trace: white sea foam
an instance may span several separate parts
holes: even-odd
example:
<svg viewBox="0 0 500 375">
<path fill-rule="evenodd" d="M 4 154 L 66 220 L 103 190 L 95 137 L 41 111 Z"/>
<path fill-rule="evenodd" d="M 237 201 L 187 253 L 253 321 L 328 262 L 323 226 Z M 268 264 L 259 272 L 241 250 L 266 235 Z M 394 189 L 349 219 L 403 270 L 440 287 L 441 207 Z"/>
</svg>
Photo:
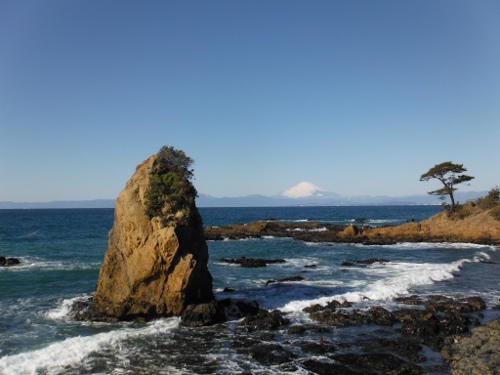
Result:
<svg viewBox="0 0 500 375">
<path fill-rule="evenodd" d="M 368 277 L 363 281 L 349 287 L 357 290 L 341 294 L 310 300 L 296 300 L 288 303 L 279 309 L 286 312 L 302 311 L 303 308 L 316 304 L 325 305 L 333 300 L 355 302 L 363 302 L 364 300 L 379 301 L 389 300 L 399 295 L 407 294 L 409 289 L 416 286 L 428 285 L 441 281 L 453 278 L 453 273 L 459 271 L 462 265 L 470 260 L 463 259 L 450 263 L 439 264 L 429 263 L 418 263 L 392 262 L 381 265 L 375 265 L 357 270 L 360 272 L 365 272 L 367 276 L 375 276 L 378 280 L 373 283 L 372 278 Z"/>
<path fill-rule="evenodd" d="M 69 317 L 68 315 L 71 310 L 71 308 L 75 302 L 84 300 L 88 299 L 91 295 L 82 295 L 73 298 L 67 299 L 62 300 L 59 305 L 55 308 L 47 312 L 45 315 L 47 317 L 54 320 L 58 320 L 65 319 Z"/>
<path fill-rule="evenodd" d="M 30 271 L 36 269 L 51 271 L 64 270 L 70 271 L 75 270 L 79 270 L 98 269 L 102 264 L 98 262 L 85 263 L 55 260 L 50 260 L 39 257 L 19 257 L 20 264 L 14 266 L 6 267 L 1 267 L 0 271 L 17 272 Z"/>
<path fill-rule="evenodd" d="M 417 243 L 407 242 L 403 242 L 395 245 L 382 245 L 388 247 L 397 247 L 413 249 L 427 249 L 432 248 L 455 249 L 491 249 L 492 247 L 488 245 L 484 245 L 471 243 L 459 242 L 455 243 L 445 242 L 431 243 L 433 242 L 423 242 Z"/>
<path fill-rule="evenodd" d="M 491 256 L 484 252 L 478 252 L 477 254 L 476 252 L 475 259 L 477 258 L 480 261 L 486 260 L 490 260 L 491 258 Z"/>
<path fill-rule="evenodd" d="M 89 336 L 81 337 L 81 336 L 69 338 L 63 341 L 54 343 L 44 348 L 28 352 L 7 356 L 0 358 L 0 373 L 5 375 L 30 374 L 55 374 L 59 373 L 62 367 L 82 362 L 88 355 L 94 352 L 99 352 L 109 347 L 120 346 L 121 342 L 128 339 L 140 337 L 167 333 L 172 331 L 178 327 L 180 321 L 176 318 L 157 320 L 141 328 L 124 328 L 112 331 Z"/>
<path fill-rule="evenodd" d="M 322 227 L 318 228 L 314 228 L 309 230 L 309 232 L 322 232 L 327 231 L 327 228 L 325 227 Z"/>
</svg>

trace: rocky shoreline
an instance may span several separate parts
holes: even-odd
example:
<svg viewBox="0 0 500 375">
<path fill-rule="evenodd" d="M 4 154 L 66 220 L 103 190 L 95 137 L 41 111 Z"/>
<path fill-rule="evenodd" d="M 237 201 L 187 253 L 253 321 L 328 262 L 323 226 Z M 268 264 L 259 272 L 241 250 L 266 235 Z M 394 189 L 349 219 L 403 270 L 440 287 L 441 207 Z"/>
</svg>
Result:
<svg viewBox="0 0 500 375">
<path fill-rule="evenodd" d="M 456 372 L 457 363 L 464 360 L 464 352 L 476 349 L 478 339 L 485 344 L 478 351 L 477 358 L 468 357 L 467 362 L 478 369 L 494 368 L 498 359 L 498 332 L 500 321 L 475 329 L 469 334 L 471 328 L 478 326 L 487 306 L 480 297 L 470 297 L 455 299 L 439 295 L 432 295 L 425 297 L 410 296 L 396 299 L 398 307 L 391 311 L 378 305 L 361 311 L 353 303 L 333 301 L 324 306 L 316 305 L 304 309 L 311 319 L 309 324 L 292 324 L 285 314 L 278 310 L 270 311 L 261 308 L 257 303 L 226 298 L 218 302 L 225 310 L 230 320 L 238 320 L 243 334 L 234 338 L 230 345 L 240 353 L 247 354 L 262 365 L 276 367 L 285 372 L 296 371 L 298 365 L 317 374 L 424 374 L 430 371 L 445 373 L 451 370 L 453 374 L 469 374 L 474 372 Z M 340 344 L 332 342 L 329 338 L 340 333 L 344 329 L 361 326 L 374 327 L 375 336 L 369 337 L 362 335 L 351 341 Z M 429 365 L 429 348 L 435 357 L 442 353 L 444 362 Z M 291 338 L 280 342 L 274 340 L 275 335 L 283 336 L 284 332 Z M 483 360 L 485 350 L 489 350 L 489 361 Z M 317 343 L 309 341 L 310 336 L 318 337 Z M 485 374 L 494 374 L 494 372 L 475 372 Z"/>
<path fill-rule="evenodd" d="M 361 309 L 354 303 L 333 301 L 325 305 L 313 305 L 302 310 L 312 319 L 309 323 L 291 323 L 287 315 L 278 310 L 269 311 L 260 307 L 258 303 L 228 298 L 205 304 L 190 305 L 181 316 L 181 325 L 189 327 L 209 326 L 226 320 L 222 315 L 217 319 L 212 318 L 223 310 L 228 320 L 238 324 L 236 331 L 228 325 L 214 325 L 217 335 L 232 337 L 229 344 L 240 354 L 246 354 L 264 366 L 272 366 L 284 372 L 297 371 L 298 365 L 316 374 L 404 374 L 417 375 L 431 372 L 450 373 L 454 375 L 471 374 L 495 374 L 499 364 L 500 319 L 479 327 L 487 304 L 479 297 L 452 298 L 440 295 L 430 295 L 425 297 L 411 296 L 394 299 L 397 307 L 389 310 L 379 305 Z M 344 330 L 361 326 L 370 328 L 373 334 L 358 335 L 350 340 L 339 344 L 331 341 Z M 89 308 L 91 300 L 75 304 L 70 314 L 77 319 L 82 319 L 82 312 Z M 431 363 L 430 357 L 442 356 L 442 361 Z M 500 310 L 500 306 L 488 306 L 494 310 Z M 286 282 L 289 280 L 279 280 L 272 283 Z M 280 335 L 282 340 L 275 340 L 276 335 Z M 283 341 L 283 335 L 289 338 Z"/>
<path fill-rule="evenodd" d="M 493 245 L 500 245 L 500 222 L 492 219 L 484 212 L 474 217 L 462 220 L 454 220 L 447 217 L 446 212 L 443 212 L 419 223 L 411 222 L 398 226 L 372 227 L 365 224 L 361 219 L 356 220 L 361 224 L 341 225 L 335 225 L 316 222 L 298 223 L 287 223 L 271 219 L 244 224 L 238 224 L 218 227 L 210 226 L 204 228 L 204 235 L 206 240 L 215 241 L 230 239 L 262 238 L 267 236 L 278 237 L 288 237 L 298 240 L 310 242 L 341 243 L 360 243 L 368 245 L 386 245 L 401 242 L 466 242 Z M 480 225 L 474 226 L 477 220 L 486 220 Z"/>
<path fill-rule="evenodd" d="M 454 375 L 471 374 L 496 374 L 500 365 L 500 318 L 478 328 L 486 306 L 482 299 L 474 296 L 457 299 L 441 296 L 432 295 L 424 298 L 415 296 L 399 298 L 393 301 L 402 306 L 392 311 L 380 306 L 371 307 L 368 311 L 362 311 L 350 303 L 333 301 L 325 306 L 316 305 L 303 309 L 313 322 L 309 324 L 288 326 L 288 333 L 299 337 L 309 333 L 323 333 L 317 343 L 307 343 L 299 344 L 301 350 L 327 359 L 318 360 L 314 357 L 301 362 L 306 369 L 318 374 L 402 374 L 421 374 L 431 372 L 450 373 Z M 369 227 L 363 219 L 351 225 L 336 225 L 312 222 L 302 223 L 287 223 L 271 219 L 245 224 L 238 224 L 221 227 L 206 227 L 204 231 L 205 239 L 211 241 L 274 237 L 288 237 L 300 241 L 330 243 L 360 243 L 368 245 L 384 245 L 402 242 L 466 242 L 500 246 L 500 224 L 482 213 L 465 220 L 452 219 L 444 212 L 419 223 L 412 222 L 394 227 Z M 380 327 L 387 333 L 372 341 L 360 338 L 342 348 L 336 347 L 324 339 L 333 331 L 355 326 L 374 326 Z M 261 350 L 262 343 L 246 349 L 259 362 L 283 367 L 284 371 L 291 371 L 296 352 L 277 344 Z M 285 315 L 278 311 L 266 312 L 257 307 L 243 319 L 244 328 L 252 332 L 263 330 L 270 331 L 282 329 L 289 323 Z M 248 259 L 242 256 L 242 259 L 224 259 L 220 260 L 239 264 L 243 267 L 263 267 L 268 262 L 281 260 Z M 358 261 L 345 261 L 341 267 L 362 267 L 374 263 L 384 263 L 388 260 L 375 258 Z M 441 364 L 427 365 L 429 350 L 442 358 Z M 266 284 L 295 281 L 293 277 L 277 281 L 271 280 Z M 488 307 L 493 310 L 500 310 L 500 305 Z M 235 303 L 224 300 L 225 307 Z M 482 220 L 486 221 L 484 225 L 476 224 Z"/>
</svg>

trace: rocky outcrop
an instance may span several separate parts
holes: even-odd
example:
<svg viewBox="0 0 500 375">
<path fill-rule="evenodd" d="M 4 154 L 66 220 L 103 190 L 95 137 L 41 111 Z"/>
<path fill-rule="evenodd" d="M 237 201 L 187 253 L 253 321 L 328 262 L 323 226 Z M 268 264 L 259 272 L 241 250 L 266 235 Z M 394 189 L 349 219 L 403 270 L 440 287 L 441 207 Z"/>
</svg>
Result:
<svg viewBox="0 0 500 375">
<path fill-rule="evenodd" d="M 148 190 L 150 186 L 150 174 L 157 155 L 154 155 L 138 166 L 134 174 L 118 197 L 116 203 L 114 224 L 109 234 L 109 243 L 100 272 L 90 314 L 93 319 L 125 320 L 139 318 L 148 319 L 163 316 L 179 316 L 190 305 L 206 304 L 215 300 L 212 290 L 212 277 L 208 269 L 208 250 L 203 234 L 202 220 L 195 206 L 191 207 L 186 218 L 186 211 L 170 212 L 165 213 L 171 219 L 166 223 L 157 217 L 149 218 L 146 214 L 146 202 Z M 221 321 L 221 316 L 211 304 L 201 314 L 204 320 L 213 323 L 206 315 L 207 311 L 215 314 Z M 197 311 L 192 305 L 189 310 L 196 316 Z"/>
<path fill-rule="evenodd" d="M 458 218 L 445 211 L 418 223 L 414 222 L 392 227 L 373 227 L 353 225 L 344 226 L 310 222 L 311 223 L 288 223 L 269 221 L 260 221 L 244 225 L 240 224 L 222 227 L 207 227 L 204 232 L 207 240 L 239 239 L 246 238 L 257 238 L 265 236 L 288 237 L 309 242 L 332 242 L 361 243 L 369 245 L 383 245 L 394 244 L 398 242 L 466 242 L 486 244 L 500 244 L 500 221 L 495 219 L 491 214 L 490 210 L 478 210 L 463 218 Z"/>
<path fill-rule="evenodd" d="M 238 264 L 242 267 L 247 268 L 256 268 L 265 267 L 269 264 L 281 263 L 285 263 L 285 259 L 269 259 L 251 258 L 247 258 L 243 256 L 236 259 L 224 258 L 218 259 L 222 262 L 233 264 Z"/>
<path fill-rule="evenodd" d="M 369 240 L 382 239 L 390 239 L 400 242 L 404 241 L 411 242 L 418 242 L 422 241 L 433 242 L 466 242 L 492 244 L 500 244 L 500 221 L 494 219 L 488 210 L 478 210 L 463 218 L 456 218 L 445 211 L 419 223 L 409 223 L 399 226 L 393 227 L 373 228 L 363 233 Z"/>
<path fill-rule="evenodd" d="M 19 259 L 15 258 L 8 258 L 1 256 L 0 257 L 0 267 L 7 267 L 17 265 L 21 263 Z"/>
<path fill-rule="evenodd" d="M 259 238 L 264 236 L 287 237 L 291 237 L 304 240 L 316 234 L 322 234 L 322 238 L 330 236 L 332 240 L 337 239 L 337 234 L 345 229 L 345 226 L 319 223 L 288 223 L 280 222 L 269 219 L 269 220 L 253 222 L 248 224 L 238 224 L 220 227 L 214 227 L 210 226 L 205 228 L 204 232 L 206 240 L 215 240 L 213 241 L 227 239 Z"/>
</svg>

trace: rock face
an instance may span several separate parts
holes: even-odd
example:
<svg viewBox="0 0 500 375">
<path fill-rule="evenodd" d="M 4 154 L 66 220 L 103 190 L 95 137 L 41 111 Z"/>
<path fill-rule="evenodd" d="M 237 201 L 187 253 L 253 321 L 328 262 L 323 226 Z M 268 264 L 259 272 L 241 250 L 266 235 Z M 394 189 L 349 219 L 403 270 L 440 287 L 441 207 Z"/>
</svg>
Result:
<svg viewBox="0 0 500 375">
<path fill-rule="evenodd" d="M 150 181 L 150 175 L 156 154 L 138 166 L 135 173 L 120 194 L 116 203 L 114 224 L 109 234 L 109 241 L 103 264 L 101 268 L 92 305 L 93 317 L 107 317 L 111 319 L 127 320 L 137 318 L 151 318 L 163 316 L 179 316 L 188 305 L 208 303 L 214 300 L 212 289 L 212 277 L 208 269 L 208 250 L 203 233 L 202 221 L 197 209 L 193 206 L 186 221 L 184 212 L 171 212 L 174 218 L 184 220 L 172 220 L 166 224 L 156 217 L 149 219 L 145 213 L 146 208 L 145 204 Z"/>
</svg>

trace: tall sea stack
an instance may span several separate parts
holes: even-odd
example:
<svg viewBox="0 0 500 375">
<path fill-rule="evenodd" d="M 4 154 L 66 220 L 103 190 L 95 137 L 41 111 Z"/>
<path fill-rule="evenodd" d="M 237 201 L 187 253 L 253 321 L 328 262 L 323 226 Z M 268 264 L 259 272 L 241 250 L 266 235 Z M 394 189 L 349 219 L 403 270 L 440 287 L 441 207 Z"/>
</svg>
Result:
<svg viewBox="0 0 500 375">
<path fill-rule="evenodd" d="M 208 249 L 203 233 L 202 219 L 194 203 L 196 192 L 191 183 L 192 171 L 188 166 L 193 162 L 181 151 L 164 146 L 159 153 L 150 157 L 137 167 L 136 171 L 117 199 L 113 226 L 109 234 L 109 241 L 103 264 L 101 268 L 92 305 L 92 315 L 121 320 L 181 315 L 190 304 L 190 310 L 201 305 L 211 306 L 212 312 L 216 304 L 212 289 L 212 277 L 208 269 Z"/>
</svg>

